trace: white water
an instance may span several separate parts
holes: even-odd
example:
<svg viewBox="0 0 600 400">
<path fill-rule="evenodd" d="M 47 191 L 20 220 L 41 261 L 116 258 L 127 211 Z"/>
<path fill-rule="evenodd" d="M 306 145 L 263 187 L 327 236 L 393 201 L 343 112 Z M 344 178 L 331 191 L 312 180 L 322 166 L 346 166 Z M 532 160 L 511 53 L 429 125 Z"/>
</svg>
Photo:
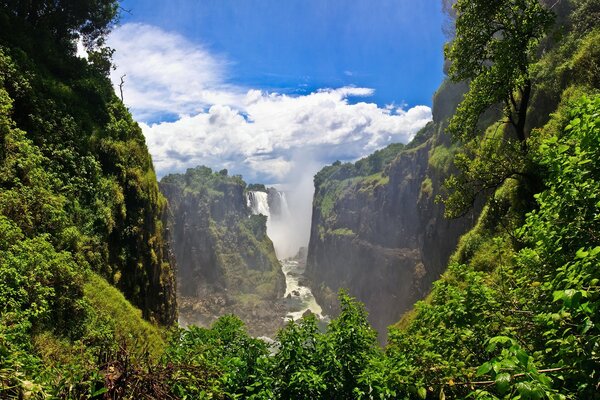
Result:
<svg viewBox="0 0 600 400">
<path fill-rule="evenodd" d="M 323 321 L 326 318 L 323 314 L 321 306 L 317 302 L 314 296 L 309 288 L 300 284 L 300 279 L 305 271 L 304 266 L 298 260 L 286 259 L 280 261 L 282 265 L 282 271 L 284 272 L 286 280 L 286 291 L 284 296 L 288 305 L 289 310 L 285 319 L 290 319 L 297 320 L 301 318 L 306 311 L 310 311 Z"/>
<path fill-rule="evenodd" d="M 279 218 L 284 220 L 289 221 L 291 215 L 285 193 L 281 191 L 278 191 L 277 194 L 279 196 L 280 202 L 280 210 L 281 214 Z"/>
<path fill-rule="evenodd" d="M 288 205 L 286 197 L 284 192 L 278 191 L 280 210 L 279 215 L 272 215 L 269 206 L 267 193 L 259 191 L 252 191 L 247 194 L 247 203 L 253 214 L 261 214 L 267 216 L 267 234 L 273 241 L 276 253 L 280 260 L 286 281 L 286 290 L 284 296 L 288 311 L 285 319 L 291 319 L 296 320 L 302 317 L 305 312 L 310 310 L 314 314 L 322 321 L 328 321 L 321 308 L 309 287 L 299 284 L 305 272 L 305 264 L 291 258 L 298 251 L 298 247 L 292 248 L 293 244 L 286 240 L 287 233 L 294 229 L 293 223 L 294 219 Z"/>
<path fill-rule="evenodd" d="M 270 217 L 270 212 L 268 202 L 268 197 L 267 193 L 260 191 L 252 191 L 248 193 L 247 205 L 251 208 L 253 214 L 261 214 L 265 216 Z"/>
</svg>

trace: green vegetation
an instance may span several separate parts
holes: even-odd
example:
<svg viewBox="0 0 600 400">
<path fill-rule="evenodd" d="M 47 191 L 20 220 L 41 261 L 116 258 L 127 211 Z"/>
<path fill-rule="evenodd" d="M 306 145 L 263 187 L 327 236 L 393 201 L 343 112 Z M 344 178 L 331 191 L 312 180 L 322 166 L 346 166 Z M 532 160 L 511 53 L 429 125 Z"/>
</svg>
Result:
<svg viewBox="0 0 600 400">
<path fill-rule="evenodd" d="M 433 191 L 433 185 L 432 181 L 430 177 L 426 177 L 423 181 L 421 185 L 419 199 L 428 198 L 432 197 Z"/>
<path fill-rule="evenodd" d="M 316 188 L 327 180 L 331 180 L 342 181 L 350 178 L 370 176 L 379 173 L 384 173 L 385 166 L 395 159 L 400 152 L 404 149 L 404 144 L 396 143 L 390 145 L 383 149 L 379 150 L 355 163 L 342 163 L 338 160 L 330 166 L 324 168 L 316 174 L 314 179 Z"/>
<path fill-rule="evenodd" d="M 545 179 L 546 189 L 535 197 L 539 208 L 528 215 L 519 229 L 503 229 L 518 217 L 507 195 L 518 187 L 504 188 L 511 208 L 489 207 L 482 215 L 476 228 L 463 238 L 450 268 L 434 288 L 428 300 L 419 304 L 403 330 L 393 330 L 388 353 L 393 360 L 392 367 L 398 368 L 404 364 L 414 377 L 414 385 L 421 384 L 434 394 L 461 398 L 470 393 L 479 398 L 594 398 L 598 360 L 590 346 L 597 346 L 600 337 L 595 330 L 594 311 L 598 305 L 598 292 L 595 286 L 599 276 L 595 259 L 600 251 L 597 239 L 584 232 L 597 232 L 598 178 L 597 154 L 600 137 L 600 96 L 567 102 L 540 135 L 547 137 L 535 151 L 535 158 L 548 172 Z"/>
<path fill-rule="evenodd" d="M 164 347 L 158 324 L 169 326 L 176 320 L 173 274 L 167 255 L 161 220 L 166 203 L 159 192 L 151 161 L 140 129 L 114 93 L 107 75 L 110 65 L 110 52 L 100 47 L 117 11 L 118 4 L 111 0 L 76 1 L 5 1 L 0 4 L 0 187 L 0 381 L 0 398 L 79 398 L 101 389 L 106 382 L 101 372 L 106 360 L 120 345 L 135 346 L 139 355 L 144 347 L 157 358 Z M 90 52 L 89 62 L 75 57 L 75 40 L 81 37 Z"/>
<path fill-rule="evenodd" d="M 245 193 L 249 188 L 240 176 L 229 176 L 221 172 L 214 172 L 208 167 L 201 166 L 187 170 L 185 174 L 171 174 L 164 177 L 159 184 L 170 200 L 172 216 L 170 223 L 175 241 L 181 243 L 175 249 L 180 275 L 187 282 L 182 282 L 181 287 L 184 297 L 196 292 L 197 284 L 204 283 L 227 289 L 227 296 L 240 303 L 248 305 L 261 301 L 272 300 L 283 295 L 283 276 L 271 241 L 267 235 L 266 228 L 267 217 L 262 215 L 251 215 L 246 203 Z M 211 255 L 202 260 L 189 258 L 191 247 L 197 247 L 203 253 Z M 213 279 L 201 276 L 198 271 L 213 271 Z M 192 236 L 196 242 L 188 243 Z M 259 186 L 255 185 L 251 189 L 258 190 Z M 210 246 L 199 247 L 209 242 Z M 185 228 L 188 224 L 194 228 Z"/>
<path fill-rule="evenodd" d="M 247 190 L 250 191 L 258 191 L 267 192 L 267 189 L 265 185 L 263 184 L 259 184 L 253 183 L 255 184 L 250 184 L 247 186 Z"/>
<path fill-rule="evenodd" d="M 456 8 L 458 12 L 456 38 L 446 47 L 446 53 L 452 63 L 449 76 L 455 80 L 472 79 L 469 91 L 450 122 L 449 128 L 454 140 L 460 142 L 461 148 L 454 162 L 459 172 L 444 183 L 448 192 L 444 200 L 447 217 L 458 217 L 469 211 L 477 197 L 493 192 L 509 179 L 518 179 L 530 191 L 529 196 L 541 189 L 535 185 L 540 180 L 527 148 L 538 139 L 531 133 L 533 128 L 542 126 L 556 108 L 564 90 L 572 85 L 592 90 L 598 89 L 598 80 L 588 72 L 598 69 L 598 49 L 597 32 L 588 20 L 598 7 L 595 1 L 571 1 L 556 8 L 558 24 L 548 25 L 553 18 L 548 7 L 538 0 L 512 2 L 458 2 Z M 502 120 L 495 122 L 493 107 L 503 105 Z"/>
<path fill-rule="evenodd" d="M 461 174 L 450 180 L 449 215 L 456 215 L 470 205 L 478 192 L 488 196 L 476 226 L 463 237 L 446 271 L 427 297 L 391 329 L 388 347 L 379 348 L 362 305 L 341 291 L 341 314 L 321 333 L 312 314 L 285 326 L 273 347 L 250 336 L 237 316 L 221 317 L 211 328 L 167 329 L 175 320 L 173 278 L 164 240 L 162 219 L 167 203 L 160 194 L 141 131 L 113 92 L 105 73 L 110 69 L 109 51 L 98 48 L 115 14 L 116 2 L 90 1 L 4 2 L 0 6 L 0 215 L 0 398 L 109 398 L 290 399 L 295 398 L 356 399 L 597 399 L 600 365 L 600 120 L 598 14 L 597 0 L 573 0 L 557 17 L 561 28 L 548 37 L 549 9 L 535 0 L 457 1 L 457 38 L 448 48 L 453 77 L 472 79 L 469 91 L 450 128 L 459 135 L 454 162 Z M 225 277 L 246 302 L 274 292 L 275 268 L 258 268 L 266 262 L 277 263 L 265 230 L 265 218 L 226 208 L 226 198 L 244 202 L 242 178 L 200 167 L 165 178 L 164 182 L 199 200 L 200 211 L 206 212 L 206 231 L 215 238 L 221 264 L 230 266 Z M 335 220 L 336 206 L 344 193 L 370 196 L 390 183 L 385 168 L 402 152 L 409 154 L 440 134 L 432 124 L 418 135 L 417 146 L 393 145 L 353 164 L 334 163 L 315 176 L 316 196 L 325 218 Z M 429 167 L 446 174 L 455 149 L 441 141 L 432 146 Z M 503 100 L 508 121 L 480 121 L 482 110 Z M 89 62 L 74 57 L 73 39 L 80 32 L 92 52 Z M 421 183 L 421 195 L 430 197 L 435 184 L 431 175 Z M 338 227 L 329 234 L 353 235 L 348 228 Z M 229 222 L 229 230 L 215 224 L 214 217 Z M 257 262 L 250 269 L 241 253 Z"/>
<path fill-rule="evenodd" d="M 449 129 L 457 139 L 466 142 L 474 138 L 479 117 L 491 106 L 500 103 L 504 105 L 504 113 L 513 128 L 520 143 L 524 145 L 526 138 L 525 124 L 532 87 L 529 69 L 539 50 L 538 45 L 551 26 L 552 12 L 537 0 L 502 1 L 468 0 L 458 0 L 453 7 L 457 15 L 456 20 L 455 37 L 446 48 L 445 54 L 450 63 L 449 75 L 454 82 L 470 80 L 470 88 L 451 121 Z"/>
<path fill-rule="evenodd" d="M 84 286 L 84 298 L 93 310 L 96 318 L 105 318 L 113 324 L 110 328 L 114 331 L 115 338 L 118 343 L 125 344 L 127 348 L 134 349 L 140 344 L 152 359 L 158 359 L 162 354 L 166 346 L 164 338 L 165 333 L 149 322 L 143 319 L 140 310 L 133 307 L 117 289 L 110 285 L 102 278 L 92 273 L 87 280 Z"/>
<path fill-rule="evenodd" d="M 332 231 L 331 234 L 341 236 L 355 236 L 355 234 L 351 229 L 345 228 L 339 228 Z"/>
<path fill-rule="evenodd" d="M 429 157 L 429 164 L 434 170 L 438 174 L 446 176 L 450 172 L 454 162 L 455 154 L 457 150 L 456 146 L 447 147 L 444 145 L 439 145 L 432 148 Z"/>
<path fill-rule="evenodd" d="M 388 146 L 354 163 L 342 163 L 338 161 L 320 170 L 314 177 L 315 189 L 316 187 L 314 202 L 319 204 L 323 220 L 335 221 L 335 214 L 334 209 L 336 201 L 348 193 L 356 191 L 367 195 L 372 194 L 375 188 L 384 186 L 390 181 L 385 168 L 406 148 L 403 144 L 397 143 Z"/>
</svg>

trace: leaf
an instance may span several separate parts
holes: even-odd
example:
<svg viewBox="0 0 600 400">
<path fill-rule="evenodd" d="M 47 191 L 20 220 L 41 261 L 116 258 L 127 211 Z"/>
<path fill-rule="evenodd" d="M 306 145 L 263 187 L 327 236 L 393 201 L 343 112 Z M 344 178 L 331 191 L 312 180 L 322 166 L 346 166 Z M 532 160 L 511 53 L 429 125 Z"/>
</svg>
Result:
<svg viewBox="0 0 600 400">
<path fill-rule="evenodd" d="M 527 366 L 529 361 L 529 357 L 526 352 L 520 349 L 516 352 L 516 356 L 520 364 L 526 367 Z"/>
<path fill-rule="evenodd" d="M 538 381 L 549 388 L 551 387 L 552 383 L 553 382 L 551 378 L 544 374 L 539 374 L 537 380 L 538 378 Z"/>
<path fill-rule="evenodd" d="M 497 375 L 495 381 L 496 387 L 500 393 L 501 394 L 502 394 L 506 393 L 510 386 L 511 376 L 509 373 L 504 372 Z"/>
<path fill-rule="evenodd" d="M 512 344 L 514 341 L 510 338 L 506 336 L 497 336 L 495 337 L 494 337 L 489 340 L 489 344 L 487 348 L 487 351 L 493 351 L 497 348 L 497 344 Z"/>
<path fill-rule="evenodd" d="M 526 398 L 531 398 L 532 392 L 532 387 L 530 382 L 520 382 L 518 383 L 517 383 L 516 387 L 520 395 Z"/>
<path fill-rule="evenodd" d="M 560 290 L 558 291 L 554 291 L 553 294 L 553 302 L 556 302 L 562 299 L 563 299 L 564 295 L 565 295 L 564 291 Z"/>
<path fill-rule="evenodd" d="M 427 395 L 427 391 L 424 387 L 420 387 L 417 392 L 418 396 L 422 399 L 426 399 Z"/>
<path fill-rule="evenodd" d="M 106 387 L 102 387 L 104 388 L 101 388 L 92 393 L 91 397 L 95 397 L 105 393 L 109 391 L 108 390 Z"/>
<path fill-rule="evenodd" d="M 483 364 L 477 369 L 476 374 L 477 376 L 481 376 L 489 373 L 492 369 L 492 364 L 489 362 L 487 362 Z"/>
<path fill-rule="evenodd" d="M 589 252 L 586 251 L 582 248 L 580 248 L 576 253 L 576 258 L 580 259 L 588 256 Z"/>
<path fill-rule="evenodd" d="M 446 399 L 444 391 L 444 389 L 442 388 L 439 395 L 439 400 L 444 400 Z"/>
</svg>

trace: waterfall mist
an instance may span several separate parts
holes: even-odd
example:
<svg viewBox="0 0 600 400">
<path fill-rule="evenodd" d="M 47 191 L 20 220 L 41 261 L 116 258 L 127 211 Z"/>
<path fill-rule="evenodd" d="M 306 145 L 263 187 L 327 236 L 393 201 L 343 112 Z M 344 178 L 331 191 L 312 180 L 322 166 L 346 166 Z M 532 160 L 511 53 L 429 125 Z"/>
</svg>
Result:
<svg viewBox="0 0 600 400">
<path fill-rule="evenodd" d="M 248 204 L 254 213 L 259 213 L 267 216 L 267 232 L 273 243 L 278 258 L 283 259 L 295 256 L 301 247 L 307 247 L 309 241 L 312 213 L 312 202 L 314 190 L 313 177 L 321 166 L 315 162 L 308 160 L 303 160 L 296 165 L 301 165 L 302 169 L 298 168 L 289 175 L 286 183 L 272 185 L 278 191 L 280 206 L 273 207 L 273 204 L 265 210 L 267 195 L 263 192 L 253 192 L 249 195 Z"/>
<path fill-rule="evenodd" d="M 289 213 L 284 213 L 278 218 L 269 218 L 267 226 L 268 234 L 274 244 L 276 252 L 279 258 L 286 258 L 295 256 L 298 252 L 300 248 L 308 246 L 312 212 L 312 201 L 314 189 L 313 180 L 314 173 L 312 172 L 303 176 L 293 184 L 287 185 L 283 188 L 287 202 Z"/>
</svg>

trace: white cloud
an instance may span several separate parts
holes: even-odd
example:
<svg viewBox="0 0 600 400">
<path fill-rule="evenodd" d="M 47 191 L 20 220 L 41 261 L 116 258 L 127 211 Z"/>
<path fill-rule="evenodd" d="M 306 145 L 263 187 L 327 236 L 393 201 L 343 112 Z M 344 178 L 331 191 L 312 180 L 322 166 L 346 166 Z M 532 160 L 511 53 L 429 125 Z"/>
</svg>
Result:
<svg viewBox="0 0 600 400">
<path fill-rule="evenodd" d="M 321 91 L 307 95 L 295 97 L 279 94 L 248 92 L 243 113 L 225 105 L 214 105 L 206 112 L 184 117 L 177 121 L 142 125 L 159 174 L 175 170 L 180 171 L 192 166 L 203 164 L 216 167 L 234 167 L 238 170 L 247 170 L 250 176 L 262 176 L 278 181 L 284 180 L 292 170 L 301 166 L 295 158 L 298 153 L 312 154 L 313 160 L 355 159 L 393 142 L 406 142 L 431 119 L 431 110 L 425 106 L 419 106 L 406 110 L 398 109 L 394 111 L 378 107 L 374 104 L 362 102 L 351 104 L 346 100 L 348 96 L 365 95 L 365 90 L 361 88 L 342 88 Z"/>
<path fill-rule="evenodd" d="M 323 89 L 307 95 L 295 96 L 243 88 L 226 83 L 228 62 L 180 36 L 147 25 L 126 24 L 113 31 L 108 44 L 116 50 L 114 58 L 118 68 L 111 77 L 116 86 L 125 73 L 124 100 L 141 124 L 159 176 L 202 164 L 218 169 L 227 168 L 237 173 L 242 173 L 247 180 L 265 180 L 269 182 L 285 182 L 297 176 L 307 162 L 321 164 L 340 159 L 347 160 L 360 158 L 392 142 L 406 142 L 431 119 L 431 110 L 425 106 L 417 106 L 407 110 L 395 107 L 378 107 L 375 103 L 359 102 L 352 105 L 347 98 L 370 97 L 374 91 L 368 88 L 346 87 L 334 89 Z M 160 122 L 160 118 L 166 114 L 178 115 L 175 122 Z"/>
<path fill-rule="evenodd" d="M 179 115 L 194 114 L 213 104 L 223 104 L 234 105 L 243 97 L 244 91 L 225 82 L 225 74 L 229 63 L 224 58 L 215 56 L 199 45 L 191 42 L 178 34 L 170 33 L 152 26 L 134 23 L 128 23 L 119 27 L 112 32 L 106 44 L 115 49 L 114 62 L 118 68 L 111 73 L 111 78 L 116 87 L 120 81 L 120 77 L 125 74 L 124 99 L 136 117 L 143 120 L 156 119 L 167 113 Z"/>
</svg>

